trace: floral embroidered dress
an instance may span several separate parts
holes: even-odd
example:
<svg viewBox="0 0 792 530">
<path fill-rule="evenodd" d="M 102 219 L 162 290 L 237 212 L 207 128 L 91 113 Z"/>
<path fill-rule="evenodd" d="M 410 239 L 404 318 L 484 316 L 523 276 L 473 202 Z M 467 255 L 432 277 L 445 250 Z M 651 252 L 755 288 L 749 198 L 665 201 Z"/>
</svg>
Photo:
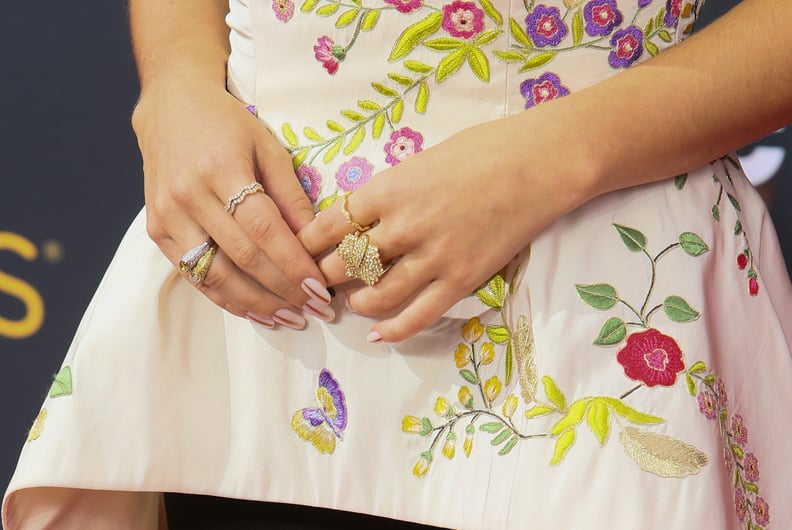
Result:
<svg viewBox="0 0 792 530">
<path fill-rule="evenodd" d="M 107 511 L 108 528 L 162 528 L 159 491 L 189 492 L 335 508 L 460 529 L 674 528 L 743 529 L 792 528 L 792 505 L 788 501 L 792 420 L 784 408 L 792 403 L 792 289 L 767 212 L 732 155 L 684 175 L 598 198 L 552 224 L 514 261 L 420 336 L 392 346 L 365 342 L 371 320 L 347 312 L 336 296 L 336 322 L 310 320 L 306 330 L 269 330 L 221 311 L 183 280 L 147 237 L 143 213 L 134 221 L 88 310 L 26 441 L 2 510 L 7 530 L 38 528 L 51 519 L 55 528 L 90 528 L 79 516 L 81 505 Z M 309 197 L 319 210 L 387 168 L 469 126 L 508 115 L 575 92 L 654 56 L 691 33 L 700 2 L 675 0 L 231 0 L 229 89 L 279 136 Z M 614 133 L 629 141 L 630 123 Z"/>
</svg>

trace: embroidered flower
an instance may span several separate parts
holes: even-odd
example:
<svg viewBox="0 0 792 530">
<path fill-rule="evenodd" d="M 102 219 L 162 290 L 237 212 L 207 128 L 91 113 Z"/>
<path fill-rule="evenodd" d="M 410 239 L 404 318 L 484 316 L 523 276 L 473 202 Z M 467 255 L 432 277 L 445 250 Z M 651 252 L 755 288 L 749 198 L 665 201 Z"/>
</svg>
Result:
<svg viewBox="0 0 792 530">
<path fill-rule="evenodd" d="M 439 396 L 436 401 L 434 408 L 435 413 L 443 417 L 449 417 L 453 415 L 454 411 L 448 399 L 444 396 Z"/>
<path fill-rule="evenodd" d="M 729 474 L 733 473 L 734 467 L 734 457 L 731 448 L 727 447 L 723 447 L 723 454 L 724 464 Z"/>
<path fill-rule="evenodd" d="M 289 21 L 293 16 L 295 7 L 293 0 L 272 0 L 272 9 L 277 19 L 285 23 Z"/>
<path fill-rule="evenodd" d="M 754 501 L 753 506 L 754 517 L 757 524 L 764 526 L 769 525 L 770 521 L 769 504 L 761 497 L 757 496 Z"/>
<path fill-rule="evenodd" d="M 677 24 L 681 13 L 682 7 L 682 0 L 666 0 L 666 13 L 664 19 L 664 24 L 668 27 L 675 27 Z"/>
<path fill-rule="evenodd" d="M 404 127 L 391 133 L 390 141 L 383 147 L 386 154 L 386 162 L 394 166 L 403 161 L 408 157 L 422 150 L 423 137 L 419 132 L 415 131 L 408 127 Z"/>
<path fill-rule="evenodd" d="M 422 4 L 422 0 L 383 0 L 388 4 L 394 6 L 398 12 L 403 13 L 407 13 L 421 8 Z"/>
<path fill-rule="evenodd" d="M 484 332 L 484 327 L 481 323 L 479 317 L 472 317 L 467 323 L 463 325 L 462 330 L 462 335 L 463 339 L 470 343 L 474 343 L 479 340 Z"/>
<path fill-rule="evenodd" d="M 495 350 L 494 343 L 490 342 L 485 342 L 481 347 L 480 357 L 480 361 L 481 365 L 487 365 L 493 362 L 495 358 Z"/>
<path fill-rule="evenodd" d="M 727 407 L 728 403 L 728 395 L 722 377 L 717 377 L 713 385 L 713 390 L 717 399 L 718 406 L 722 408 Z"/>
<path fill-rule="evenodd" d="M 569 94 L 569 89 L 561 84 L 560 78 L 556 74 L 549 72 L 545 72 L 537 78 L 524 80 L 520 86 L 520 92 L 526 100 L 525 108 L 530 108 L 543 102 L 558 98 Z"/>
<path fill-rule="evenodd" d="M 476 6 L 473 2 L 467 2 L 460 0 L 455 0 L 450 4 L 444 5 L 442 9 L 443 13 L 442 28 L 453 36 L 468 39 L 481 32 L 484 26 L 483 19 L 483 11 Z"/>
<path fill-rule="evenodd" d="M 321 176 L 316 168 L 309 165 L 301 165 L 297 172 L 297 177 L 305 193 L 311 202 L 315 202 L 318 198 L 321 186 Z"/>
<path fill-rule="evenodd" d="M 746 267 L 748 263 L 748 259 L 745 252 L 743 252 L 737 256 L 737 260 L 738 268 L 743 271 Z"/>
<path fill-rule="evenodd" d="M 465 439 L 463 443 L 463 449 L 466 457 L 469 457 L 471 453 L 473 444 L 473 434 L 467 430 L 466 434 Z"/>
<path fill-rule="evenodd" d="M 717 412 L 717 400 L 714 394 L 709 391 L 701 391 L 698 396 L 698 402 L 700 411 L 706 418 L 711 420 L 716 418 Z"/>
<path fill-rule="evenodd" d="M 623 20 L 623 15 L 617 8 L 615 0 L 593 0 L 584 6 L 583 13 L 585 24 L 585 31 L 592 36 L 606 36 L 610 34 L 616 26 L 619 26 Z"/>
<path fill-rule="evenodd" d="M 747 442 L 748 434 L 747 428 L 745 427 L 743 417 L 740 415 L 734 415 L 731 419 L 731 432 L 735 442 L 740 446 L 744 446 Z"/>
<path fill-rule="evenodd" d="M 442 448 L 442 453 L 448 460 L 453 459 L 455 452 L 456 440 L 456 436 L 454 432 L 450 431 L 447 436 L 444 444 Z"/>
<path fill-rule="evenodd" d="M 518 400 L 517 396 L 513 394 L 509 394 L 505 400 L 502 407 L 502 411 L 504 416 L 508 418 L 512 417 L 518 405 Z"/>
<path fill-rule="evenodd" d="M 557 46 L 568 32 L 568 28 L 561 18 L 559 9 L 556 7 L 550 7 L 540 4 L 535 7 L 525 18 L 527 28 L 527 32 L 536 47 Z"/>
<path fill-rule="evenodd" d="M 460 343 L 454 353 L 455 363 L 458 368 L 463 368 L 470 362 L 471 356 L 471 351 L 470 347 L 466 344 Z"/>
<path fill-rule="evenodd" d="M 742 489 L 736 489 L 735 492 L 734 502 L 738 517 L 741 522 L 745 520 L 747 513 L 747 502 L 744 495 Z"/>
<path fill-rule="evenodd" d="M 418 478 L 424 477 L 428 471 L 431 464 L 433 458 L 431 453 L 427 451 L 421 454 L 421 456 L 414 466 L 413 469 L 413 475 Z"/>
<path fill-rule="evenodd" d="M 373 165 L 364 158 L 360 157 L 354 157 L 341 165 L 338 170 L 335 176 L 339 187 L 345 191 L 351 191 L 358 188 L 372 177 L 373 169 Z"/>
<path fill-rule="evenodd" d="M 648 386 L 671 386 L 675 383 L 677 373 L 684 369 L 684 363 L 682 359 L 682 353 L 674 339 L 652 328 L 642 332 L 637 332 L 630 335 L 624 348 L 617 353 L 617 361 L 624 367 L 625 374 L 632 379 L 641 381 Z"/>
<path fill-rule="evenodd" d="M 614 33 L 610 41 L 612 49 L 609 55 L 609 64 L 614 68 L 627 68 L 640 58 L 643 52 L 643 33 L 641 29 L 635 26 L 629 26 Z"/>
<path fill-rule="evenodd" d="M 653 1 L 651 0 L 639 0 L 638 3 L 639 7 L 641 8 L 645 7 L 651 3 Z"/>
<path fill-rule="evenodd" d="M 322 36 L 317 41 L 317 45 L 313 46 L 315 54 L 315 58 L 319 61 L 329 74 L 334 75 L 337 71 L 339 66 L 339 62 L 344 60 L 346 52 L 343 47 L 335 45 L 333 40 L 326 36 Z"/>
<path fill-rule="evenodd" d="M 756 296 L 758 294 L 759 290 L 759 284 L 757 278 L 753 276 L 752 275 L 749 279 L 749 291 L 752 296 Z"/>
<path fill-rule="evenodd" d="M 500 393 L 502 388 L 502 384 L 500 380 L 497 376 L 493 376 L 487 380 L 484 385 L 484 394 L 489 403 L 495 402 Z"/>
<path fill-rule="evenodd" d="M 461 386 L 458 392 L 458 399 L 461 404 L 466 408 L 471 408 L 473 404 L 473 396 L 470 388 L 466 386 Z"/>
<path fill-rule="evenodd" d="M 758 460 L 756 456 L 752 453 L 747 453 L 743 461 L 743 465 L 746 479 L 752 482 L 755 482 L 759 480 L 759 473 Z"/>
<path fill-rule="evenodd" d="M 402 431 L 406 433 L 418 434 L 422 434 L 423 430 L 423 424 L 421 419 L 417 417 L 413 416 L 404 416 L 402 423 Z"/>
</svg>

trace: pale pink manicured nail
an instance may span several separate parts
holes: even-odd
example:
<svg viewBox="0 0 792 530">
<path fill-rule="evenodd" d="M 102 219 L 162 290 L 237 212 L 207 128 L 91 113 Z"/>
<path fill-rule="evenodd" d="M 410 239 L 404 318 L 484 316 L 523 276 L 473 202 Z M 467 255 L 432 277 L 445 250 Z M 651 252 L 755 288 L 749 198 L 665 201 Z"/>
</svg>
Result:
<svg viewBox="0 0 792 530">
<path fill-rule="evenodd" d="M 325 305 L 316 301 L 317 300 L 309 299 L 302 308 L 307 312 L 325 321 L 330 322 L 335 318 L 335 312 L 333 308 L 328 305 Z"/>
<path fill-rule="evenodd" d="M 277 310 L 273 316 L 274 321 L 284 326 L 299 330 L 305 327 L 306 321 L 302 316 L 289 309 L 284 308 L 284 309 Z"/>
<path fill-rule="evenodd" d="M 380 334 L 376 331 L 372 331 L 367 335 L 366 340 L 371 343 L 377 343 L 382 341 L 382 338 Z"/>
<path fill-rule="evenodd" d="M 257 315 L 251 312 L 246 313 L 246 317 L 250 320 L 270 329 L 274 328 L 275 322 L 270 318 L 262 316 Z"/>
<path fill-rule="evenodd" d="M 331 296 L 328 290 L 317 280 L 313 278 L 304 279 L 301 284 L 302 289 L 315 301 L 328 305 L 331 300 Z"/>
</svg>

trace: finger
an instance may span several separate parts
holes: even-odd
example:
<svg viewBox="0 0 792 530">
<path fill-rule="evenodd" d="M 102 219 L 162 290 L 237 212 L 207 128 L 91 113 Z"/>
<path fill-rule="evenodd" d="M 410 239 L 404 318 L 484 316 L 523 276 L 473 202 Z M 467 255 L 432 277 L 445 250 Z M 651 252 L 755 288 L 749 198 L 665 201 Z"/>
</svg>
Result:
<svg viewBox="0 0 792 530">
<path fill-rule="evenodd" d="M 344 235 L 355 230 L 346 219 L 342 211 L 343 199 L 339 199 L 330 206 L 318 214 L 315 219 L 298 232 L 297 237 L 309 254 L 315 257 L 320 255 L 340 242 Z M 373 206 L 373 202 L 367 200 L 368 195 L 364 187 L 354 193 L 348 195 L 346 207 L 351 219 L 362 226 L 367 226 L 375 224 L 379 218 Z"/>
</svg>

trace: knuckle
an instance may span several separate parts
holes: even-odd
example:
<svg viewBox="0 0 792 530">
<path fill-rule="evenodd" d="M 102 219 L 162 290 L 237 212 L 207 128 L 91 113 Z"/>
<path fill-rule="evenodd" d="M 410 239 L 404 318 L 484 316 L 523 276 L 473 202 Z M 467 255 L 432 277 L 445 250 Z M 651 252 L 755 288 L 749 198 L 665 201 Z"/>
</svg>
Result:
<svg viewBox="0 0 792 530">
<path fill-rule="evenodd" d="M 242 269 L 248 271 L 255 269 L 260 261 L 260 250 L 257 246 L 250 242 L 242 242 L 237 244 L 230 255 L 233 261 Z"/>
<path fill-rule="evenodd" d="M 219 291 L 223 289 L 227 282 L 227 278 L 225 274 L 218 273 L 218 272 L 210 269 L 203 280 L 200 285 L 201 287 L 210 289 L 214 291 Z"/>
<path fill-rule="evenodd" d="M 195 189 L 193 185 L 189 181 L 189 180 L 183 177 L 175 178 L 170 184 L 169 189 L 170 195 L 177 204 L 184 205 L 188 205 L 194 203 L 196 198 Z"/>
<path fill-rule="evenodd" d="M 249 223 L 248 228 L 250 234 L 253 239 L 260 242 L 268 242 L 274 239 L 276 230 L 275 222 L 271 219 L 264 217 L 257 217 Z"/>
</svg>

